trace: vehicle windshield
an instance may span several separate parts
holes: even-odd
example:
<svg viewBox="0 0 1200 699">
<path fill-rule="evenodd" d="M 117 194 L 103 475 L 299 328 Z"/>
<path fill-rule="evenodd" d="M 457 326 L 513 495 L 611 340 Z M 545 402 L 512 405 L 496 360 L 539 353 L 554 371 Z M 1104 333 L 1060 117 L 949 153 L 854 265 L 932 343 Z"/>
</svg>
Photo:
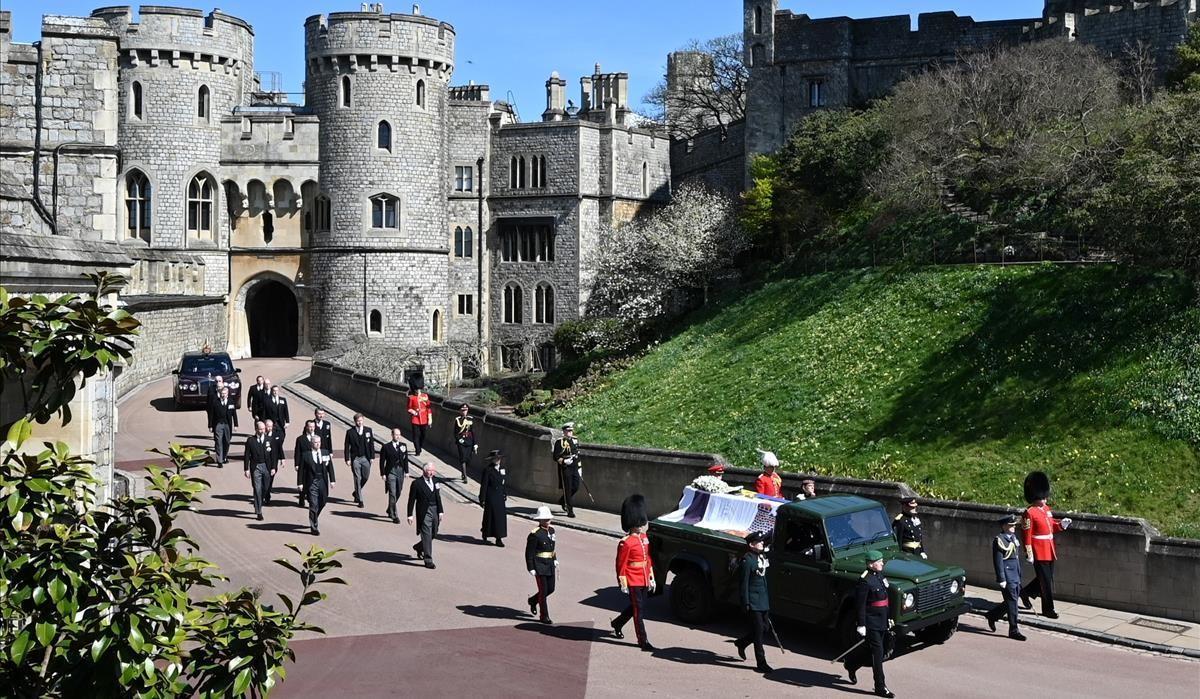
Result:
<svg viewBox="0 0 1200 699">
<path fill-rule="evenodd" d="M 184 358 L 180 373 L 193 374 L 227 374 L 231 373 L 231 362 L 227 357 L 217 356 L 198 356 Z"/>
<path fill-rule="evenodd" d="M 879 541 L 892 536 L 891 526 L 884 509 L 879 507 L 826 518 L 826 527 L 830 545 L 836 549 L 862 544 L 867 544 Z"/>
</svg>

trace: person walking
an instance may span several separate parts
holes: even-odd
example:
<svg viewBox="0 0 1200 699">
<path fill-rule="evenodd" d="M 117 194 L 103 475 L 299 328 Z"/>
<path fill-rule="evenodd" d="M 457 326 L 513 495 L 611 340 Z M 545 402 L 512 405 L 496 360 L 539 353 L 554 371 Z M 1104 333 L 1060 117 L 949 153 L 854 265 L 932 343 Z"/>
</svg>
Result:
<svg viewBox="0 0 1200 699">
<path fill-rule="evenodd" d="M 413 546 L 418 558 L 424 560 L 425 566 L 430 569 L 436 568 L 432 554 L 432 543 L 437 534 L 444 512 L 442 501 L 440 495 L 440 485 L 436 481 L 436 469 L 431 465 L 426 465 L 421 478 L 411 486 L 407 506 L 407 520 L 410 525 L 416 523 L 416 532 L 421 540 Z M 416 513 L 416 518 L 414 521 L 414 508 Z"/>
<path fill-rule="evenodd" d="M 504 547 L 503 538 L 507 537 L 506 488 L 506 470 L 503 465 L 503 454 L 498 450 L 492 450 L 488 456 L 488 462 L 481 472 L 480 481 L 480 503 L 483 509 L 481 528 L 481 535 L 485 542 L 490 538 L 495 538 L 497 547 Z"/>
<path fill-rule="evenodd" d="M 344 456 L 347 467 L 350 469 L 353 481 L 353 494 L 356 505 L 360 508 L 364 508 L 364 503 L 362 489 L 368 479 L 372 461 L 375 455 L 375 447 L 373 435 L 371 428 L 364 425 L 364 417 L 362 413 L 355 413 L 353 418 L 354 426 L 346 431 L 344 441 Z"/>
<path fill-rule="evenodd" d="M 621 507 L 621 527 L 628 534 L 618 542 L 616 558 L 616 572 L 619 589 L 630 598 L 627 608 L 610 622 L 615 638 L 624 639 L 623 626 L 632 619 L 638 644 L 641 650 L 651 652 L 656 648 L 649 642 L 644 623 L 644 611 L 647 592 L 652 593 L 656 585 L 650 552 L 650 543 L 645 533 L 648 523 L 644 497 L 637 493 L 626 498 Z"/>
<path fill-rule="evenodd" d="M 278 386 L 270 386 L 270 392 L 263 404 L 264 417 L 273 420 L 276 427 L 282 434 L 286 435 L 287 428 L 290 424 L 290 411 L 286 397 L 280 394 Z"/>
<path fill-rule="evenodd" d="M 276 461 L 275 471 L 272 471 L 268 481 L 265 493 L 265 504 L 270 504 L 272 497 L 274 476 L 278 469 L 285 465 L 286 461 L 284 446 L 284 435 L 283 430 L 278 427 L 271 418 L 264 419 L 264 433 L 270 441 Z"/>
<path fill-rule="evenodd" d="M 302 479 L 308 490 L 307 498 L 309 515 L 310 532 L 314 535 L 320 535 L 318 519 L 327 501 L 330 489 L 334 487 L 335 479 L 332 456 L 321 449 L 321 441 L 319 435 L 313 434 L 309 436 L 308 449 L 297 451 L 294 457 L 298 467 L 303 474 Z"/>
<path fill-rule="evenodd" d="M 1055 608 L 1053 590 L 1054 564 L 1057 558 L 1053 534 L 1066 530 L 1073 523 L 1070 518 L 1055 519 L 1046 503 L 1051 491 L 1050 479 L 1043 471 L 1029 473 L 1024 483 L 1024 496 L 1029 505 L 1023 519 L 1023 540 L 1027 562 L 1033 564 L 1035 580 L 1023 586 L 1019 597 L 1027 610 L 1033 608 L 1029 598 L 1042 597 L 1042 615 L 1053 620 L 1059 618 Z"/>
<path fill-rule="evenodd" d="M 316 431 L 316 424 L 314 420 L 306 420 L 303 431 L 296 439 L 293 450 L 293 461 L 297 476 L 297 486 L 299 506 L 304 507 L 307 501 L 308 487 L 307 477 L 299 462 L 300 455 L 311 448 L 311 440 L 315 435 L 320 442 L 321 437 Z M 322 448 L 321 450 L 327 454 L 330 453 Z"/>
<path fill-rule="evenodd" d="M 314 420 L 316 433 L 322 438 L 322 450 L 331 453 L 333 452 L 332 443 L 332 425 L 326 417 L 326 413 L 323 408 L 317 407 L 314 411 Z"/>
<path fill-rule="evenodd" d="M 260 397 L 265 396 L 267 383 L 264 376 L 260 375 L 256 377 L 255 385 L 251 387 L 247 393 L 246 407 L 256 422 L 262 419 L 259 405 Z"/>
<path fill-rule="evenodd" d="M 763 532 L 755 531 L 744 537 L 748 547 L 739 564 L 737 574 L 740 585 L 740 603 L 748 618 L 748 628 L 746 634 L 734 641 L 740 659 L 746 660 L 746 648 L 753 644 L 757 671 L 764 674 L 772 672 L 773 668 L 767 663 L 763 641 L 766 630 L 770 627 L 769 610 L 769 598 L 767 584 L 767 570 L 770 563 L 765 554 L 767 536 Z"/>
<path fill-rule="evenodd" d="M 527 571 L 535 580 L 537 591 L 526 600 L 529 606 L 530 614 L 539 614 L 539 622 L 552 625 L 548 610 L 548 597 L 554 592 L 558 561 L 556 555 L 556 536 L 549 507 L 542 504 L 534 515 L 539 525 L 531 531 L 527 537 L 525 557 Z"/>
<path fill-rule="evenodd" d="M 379 464 L 380 474 L 384 484 L 388 500 L 386 515 L 395 523 L 399 523 L 396 505 L 402 491 L 404 480 L 408 472 L 409 459 L 407 445 L 401 441 L 401 429 L 396 427 L 391 430 L 391 441 L 384 444 L 381 448 L 379 454 Z"/>
<path fill-rule="evenodd" d="M 469 414 L 469 406 L 465 403 L 460 406 L 458 415 L 454 420 L 454 436 L 459 465 L 462 475 L 462 482 L 467 483 L 467 470 L 478 447 L 473 428 L 474 421 Z"/>
<path fill-rule="evenodd" d="M 563 436 L 554 442 L 553 451 L 553 457 L 559 470 L 560 482 L 564 495 L 564 505 L 567 518 L 572 518 L 576 516 L 574 510 L 573 499 L 579 488 L 582 480 L 582 465 L 578 440 L 574 435 L 574 422 L 567 422 L 562 426 Z"/>
<path fill-rule="evenodd" d="M 209 383 L 206 395 L 206 409 L 211 410 L 213 406 L 219 402 L 221 389 L 225 387 L 223 376 L 217 375 L 213 382 Z"/>
<path fill-rule="evenodd" d="M 923 560 L 928 558 L 923 545 L 923 526 L 917 513 L 918 503 L 916 496 L 900 496 L 903 511 L 893 519 L 893 531 L 902 551 L 915 555 L 919 555 Z"/>
<path fill-rule="evenodd" d="M 244 474 L 247 479 L 251 479 L 254 509 L 258 520 L 262 520 L 262 509 L 265 493 L 268 486 L 269 480 L 276 470 L 276 455 L 271 440 L 265 435 L 265 424 L 261 421 L 255 421 L 255 434 L 247 438 L 244 448 Z"/>
<path fill-rule="evenodd" d="M 869 550 L 866 557 L 867 567 L 857 585 L 855 593 L 855 607 L 857 615 L 857 634 L 866 639 L 866 645 L 850 655 L 843 664 L 851 684 L 857 684 L 857 669 L 870 664 L 873 670 L 874 694 L 890 698 L 896 696 L 886 686 L 883 664 L 892 647 L 890 629 L 893 624 L 889 611 L 888 582 L 882 573 L 884 567 L 883 554 L 877 550 Z"/>
<path fill-rule="evenodd" d="M 217 467 L 221 469 L 228 460 L 229 447 L 234 429 L 238 426 L 237 409 L 235 402 L 229 397 L 229 387 L 222 387 L 218 397 L 208 410 L 208 425 L 214 439 L 214 457 Z"/>
<path fill-rule="evenodd" d="M 998 520 L 1002 532 L 992 539 L 992 553 L 997 582 L 1002 592 L 1002 601 L 993 606 L 985 615 L 991 631 L 996 632 L 996 622 L 1007 613 L 1008 623 L 1008 636 L 1014 640 L 1025 641 L 1026 637 L 1019 631 L 1017 602 L 1021 588 L 1020 544 L 1015 533 L 1015 528 L 1019 518 L 1016 514 L 1008 514 Z"/>
<path fill-rule="evenodd" d="M 416 456 L 421 456 L 428 430 L 432 423 L 432 411 L 429 397 L 425 392 L 422 385 L 416 385 L 410 389 L 408 400 L 408 412 L 411 417 L 413 436 L 412 440 Z"/>
</svg>

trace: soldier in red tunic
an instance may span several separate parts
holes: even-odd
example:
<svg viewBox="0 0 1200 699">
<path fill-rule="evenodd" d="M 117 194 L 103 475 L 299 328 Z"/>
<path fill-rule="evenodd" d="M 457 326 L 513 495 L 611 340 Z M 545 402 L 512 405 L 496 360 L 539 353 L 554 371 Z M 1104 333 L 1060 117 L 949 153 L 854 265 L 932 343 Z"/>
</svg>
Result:
<svg viewBox="0 0 1200 699">
<path fill-rule="evenodd" d="M 776 471 L 779 465 L 778 459 L 773 452 L 760 450 L 763 473 L 755 480 L 755 489 L 757 493 L 773 497 L 782 497 L 782 480 Z"/>
<path fill-rule="evenodd" d="M 1050 491 L 1050 481 L 1045 473 L 1038 471 L 1029 474 L 1024 483 L 1024 495 L 1030 506 L 1025 512 L 1022 522 L 1023 540 L 1027 561 L 1033 564 L 1036 577 L 1032 582 L 1023 586 L 1020 595 L 1023 606 L 1027 609 L 1033 608 L 1029 598 L 1042 597 L 1042 614 L 1050 619 L 1059 618 L 1054 608 L 1053 585 L 1053 573 L 1056 556 L 1054 534 L 1068 528 L 1073 520 L 1069 518 L 1055 519 L 1046 504 Z"/>
<path fill-rule="evenodd" d="M 646 652 L 655 650 L 648 640 L 644 625 L 643 612 L 647 593 L 655 588 L 649 541 L 645 533 L 648 522 L 643 495 L 636 494 L 627 497 L 622 506 L 622 528 L 629 534 L 618 543 L 616 562 L 616 574 L 621 591 L 629 596 L 630 604 L 611 624 L 614 634 L 618 638 L 624 638 L 622 628 L 629 620 L 633 620 L 639 647 Z"/>
</svg>

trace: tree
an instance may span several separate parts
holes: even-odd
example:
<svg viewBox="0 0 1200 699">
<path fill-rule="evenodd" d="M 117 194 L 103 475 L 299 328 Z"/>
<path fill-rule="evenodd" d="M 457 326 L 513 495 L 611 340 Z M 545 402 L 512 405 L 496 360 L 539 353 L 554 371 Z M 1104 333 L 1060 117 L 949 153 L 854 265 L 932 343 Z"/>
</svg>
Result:
<svg viewBox="0 0 1200 699">
<path fill-rule="evenodd" d="M 120 277 L 98 276 L 96 293 L 90 299 L 75 296 L 12 298 L 0 287 L 0 355 L 5 380 L 31 385 L 26 415 L 13 423 L 0 450 L 0 497 L 6 515 L 0 519 L 0 682 L 11 697 L 262 696 L 285 676 L 284 663 L 294 656 L 287 643 L 298 631 L 321 631 L 299 620 L 302 610 L 326 597 L 317 586 L 344 582 L 324 575 L 340 565 L 332 553 L 313 547 L 305 551 L 290 545 L 300 561 L 277 560 L 300 578 L 300 596 L 295 600 L 279 594 L 285 612 L 263 604 L 258 591 L 243 589 L 202 599 L 197 592 L 223 578 L 197 552 L 198 546 L 178 524 L 177 517 L 197 504 L 208 483 L 183 472 L 208 460 L 204 451 L 174 444 L 166 451 L 156 450 L 172 467 L 148 469 L 150 496 L 98 503 L 90 462 L 70 454 L 66 445 L 46 443 L 40 452 L 29 447 L 34 417 L 60 414 L 65 424 L 75 381 L 109 370 L 118 359 L 128 357 L 128 338 L 137 329 L 136 319 L 99 301 L 102 294 L 120 284 Z"/>
<path fill-rule="evenodd" d="M 1176 62 L 1166 76 L 1167 86 L 1173 90 L 1180 91 L 1200 91 L 1200 21 L 1191 25 L 1188 35 L 1185 41 L 1176 48 Z"/>
<path fill-rule="evenodd" d="M 731 34 L 701 42 L 694 40 L 681 50 L 672 54 L 668 74 L 643 98 L 652 108 L 651 117 L 666 124 L 675 137 L 687 137 L 705 129 L 717 126 L 723 128 L 745 117 L 746 94 L 749 72 L 743 61 L 743 43 L 741 34 Z"/>
<path fill-rule="evenodd" d="M 734 202 L 728 197 L 696 184 L 686 184 L 676 192 L 671 203 L 641 219 L 636 219 L 619 227 L 602 229 L 597 247 L 589 256 L 588 265 L 595 270 L 588 297 L 587 314 L 594 317 L 615 317 L 637 324 L 674 314 L 685 307 L 684 299 L 689 292 L 699 292 L 704 301 L 713 282 L 730 271 L 737 256 L 746 246 L 746 238 L 737 220 Z"/>
</svg>

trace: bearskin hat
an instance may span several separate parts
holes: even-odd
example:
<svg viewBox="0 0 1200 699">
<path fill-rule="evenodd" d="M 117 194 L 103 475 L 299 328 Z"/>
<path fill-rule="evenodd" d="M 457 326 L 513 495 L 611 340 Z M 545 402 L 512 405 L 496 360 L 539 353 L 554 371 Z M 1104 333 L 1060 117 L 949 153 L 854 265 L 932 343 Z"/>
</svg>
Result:
<svg viewBox="0 0 1200 699">
<path fill-rule="evenodd" d="M 646 510 L 645 499 L 641 494 L 632 494 L 623 501 L 621 508 L 621 525 L 623 530 L 627 532 L 637 527 L 643 526 L 648 523 L 648 518 Z"/>
<path fill-rule="evenodd" d="M 1024 482 L 1024 496 L 1027 503 L 1032 503 L 1038 500 L 1045 499 L 1049 497 L 1051 490 L 1051 486 L 1049 478 L 1044 472 L 1038 471 L 1029 473 Z"/>
</svg>

